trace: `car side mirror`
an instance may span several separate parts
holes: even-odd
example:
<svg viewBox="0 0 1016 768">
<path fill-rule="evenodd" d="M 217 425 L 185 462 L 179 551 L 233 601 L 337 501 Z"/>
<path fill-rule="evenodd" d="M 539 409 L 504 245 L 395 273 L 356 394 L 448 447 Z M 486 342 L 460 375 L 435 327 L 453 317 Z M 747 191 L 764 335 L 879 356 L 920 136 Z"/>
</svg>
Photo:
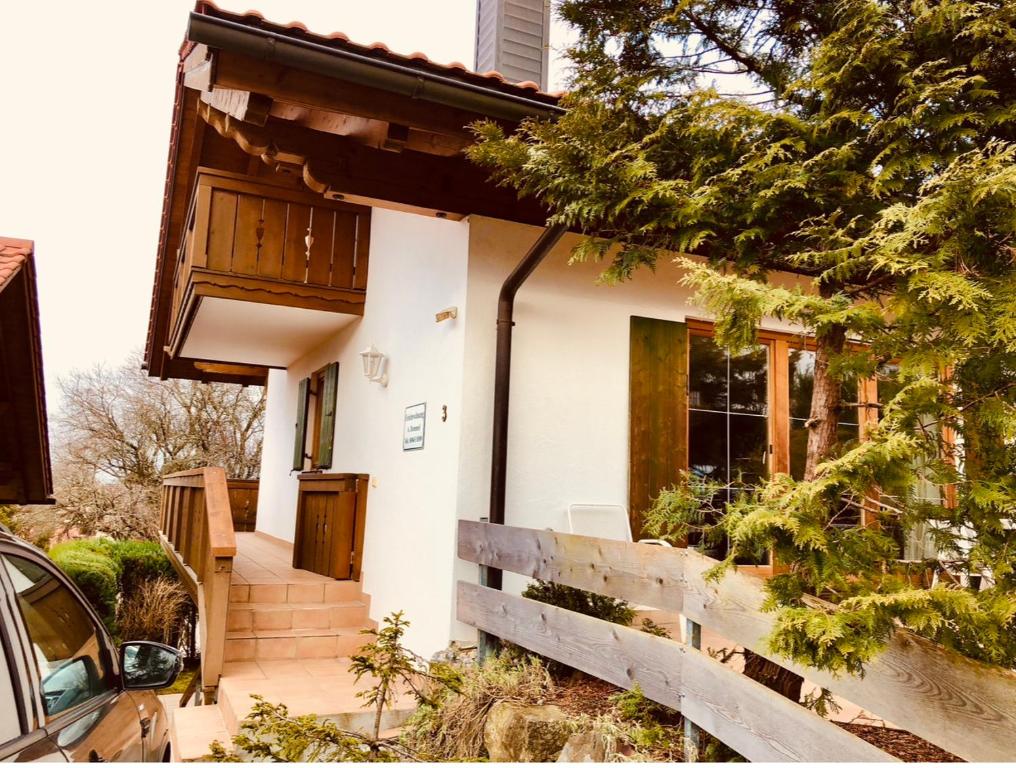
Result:
<svg viewBox="0 0 1016 768">
<path fill-rule="evenodd" d="M 149 641 L 130 641 L 121 645 L 120 654 L 122 680 L 125 688 L 131 690 L 145 690 L 165 688 L 174 683 L 183 667 L 182 654 L 176 649 L 163 644 Z"/>
</svg>

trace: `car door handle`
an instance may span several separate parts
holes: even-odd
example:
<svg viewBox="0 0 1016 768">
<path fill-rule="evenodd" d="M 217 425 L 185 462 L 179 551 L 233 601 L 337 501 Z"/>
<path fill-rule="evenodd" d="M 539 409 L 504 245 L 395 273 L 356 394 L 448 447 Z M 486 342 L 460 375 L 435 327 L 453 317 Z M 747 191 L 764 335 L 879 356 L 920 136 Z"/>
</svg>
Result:
<svg viewBox="0 0 1016 768">
<path fill-rule="evenodd" d="M 151 728 L 151 718 L 146 717 L 146 718 L 141 719 L 140 723 L 141 725 L 141 733 L 142 737 L 146 737 L 149 735 Z"/>
<path fill-rule="evenodd" d="M 88 758 L 89 762 L 96 763 L 107 762 L 95 749 L 91 749 L 89 753 Z"/>
</svg>

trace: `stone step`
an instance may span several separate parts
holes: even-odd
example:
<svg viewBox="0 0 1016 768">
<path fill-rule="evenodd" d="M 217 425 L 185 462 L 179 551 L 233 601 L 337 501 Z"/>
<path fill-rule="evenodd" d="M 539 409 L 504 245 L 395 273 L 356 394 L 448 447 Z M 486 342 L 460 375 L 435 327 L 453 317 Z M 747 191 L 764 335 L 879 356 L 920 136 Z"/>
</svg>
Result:
<svg viewBox="0 0 1016 768">
<path fill-rule="evenodd" d="M 373 710 L 364 707 L 364 700 L 356 695 L 372 684 L 364 678 L 359 681 L 348 670 L 349 658 L 331 660 L 226 663 L 218 690 L 218 699 L 226 729 L 232 734 L 237 733 L 239 725 L 254 704 L 253 696 L 257 695 L 273 703 L 284 703 L 292 716 L 312 714 L 335 723 L 344 730 L 367 733 L 373 728 Z M 399 697 L 394 706 L 383 714 L 381 726 L 384 732 L 401 726 L 415 709 L 415 698 L 407 691 Z"/>
<path fill-rule="evenodd" d="M 218 741 L 228 749 L 232 746 L 231 734 L 227 727 L 223 711 L 218 705 L 206 705 L 173 709 L 170 718 L 170 734 L 171 758 L 173 762 L 203 762 L 209 754 L 209 747 L 213 741 Z"/>
<path fill-rule="evenodd" d="M 342 602 L 300 603 L 233 603 L 229 605 L 227 619 L 227 631 L 356 627 L 367 626 L 369 620 L 367 603 L 359 601 Z"/>
<path fill-rule="evenodd" d="M 226 632 L 224 660 L 229 661 L 335 658 L 356 653 L 370 638 L 362 634 L 360 627 L 331 628 L 244 630 Z"/>
<path fill-rule="evenodd" d="M 273 582 L 269 583 L 234 583 L 230 585 L 229 603 L 298 603 L 347 602 L 354 601 L 369 602 L 361 590 L 361 583 L 354 581 L 315 581 L 284 583 Z"/>
</svg>

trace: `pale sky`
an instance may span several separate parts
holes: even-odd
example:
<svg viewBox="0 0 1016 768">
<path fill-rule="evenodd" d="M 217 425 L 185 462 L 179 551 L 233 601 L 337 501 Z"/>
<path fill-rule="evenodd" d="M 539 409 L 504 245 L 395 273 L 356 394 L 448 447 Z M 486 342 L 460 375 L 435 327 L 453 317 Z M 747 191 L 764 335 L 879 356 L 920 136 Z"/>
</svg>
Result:
<svg viewBox="0 0 1016 768">
<path fill-rule="evenodd" d="M 24 2 L 0 2 L 0 96 L 0 235 L 35 240 L 47 396 L 51 413 L 59 407 L 58 377 L 100 362 L 114 365 L 145 344 L 160 218 L 178 52 L 194 0 L 105 3 L 59 0 Z M 253 6 L 270 20 L 284 23 L 298 19 L 314 32 L 342 31 L 358 43 L 385 42 L 395 53 L 421 51 L 437 62 L 473 64 L 475 0 L 221 0 L 220 7 L 241 12 Z M 562 88 L 563 76 L 554 52 L 567 42 L 568 29 L 556 21 L 551 29 L 551 90 Z"/>
</svg>

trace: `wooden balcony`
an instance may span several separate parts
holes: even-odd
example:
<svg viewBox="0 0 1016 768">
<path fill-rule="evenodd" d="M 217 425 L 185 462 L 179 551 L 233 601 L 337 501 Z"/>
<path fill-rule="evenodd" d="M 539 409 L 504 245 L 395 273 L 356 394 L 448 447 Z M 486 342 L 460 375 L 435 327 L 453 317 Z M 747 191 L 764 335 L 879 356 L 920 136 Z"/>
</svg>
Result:
<svg viewBox="0 0 1016 768">
<path fill-rule="evenodd" d="M 201 167 L 198 171 L 175 269 L 170 324 L 171 332 L 167 349 L 170 355 L 215 363 L 282 367 L 362 314 L 366 295 L 370 217 L 370 208 L 326 199 L 265 180 Z"/>
</svg>

